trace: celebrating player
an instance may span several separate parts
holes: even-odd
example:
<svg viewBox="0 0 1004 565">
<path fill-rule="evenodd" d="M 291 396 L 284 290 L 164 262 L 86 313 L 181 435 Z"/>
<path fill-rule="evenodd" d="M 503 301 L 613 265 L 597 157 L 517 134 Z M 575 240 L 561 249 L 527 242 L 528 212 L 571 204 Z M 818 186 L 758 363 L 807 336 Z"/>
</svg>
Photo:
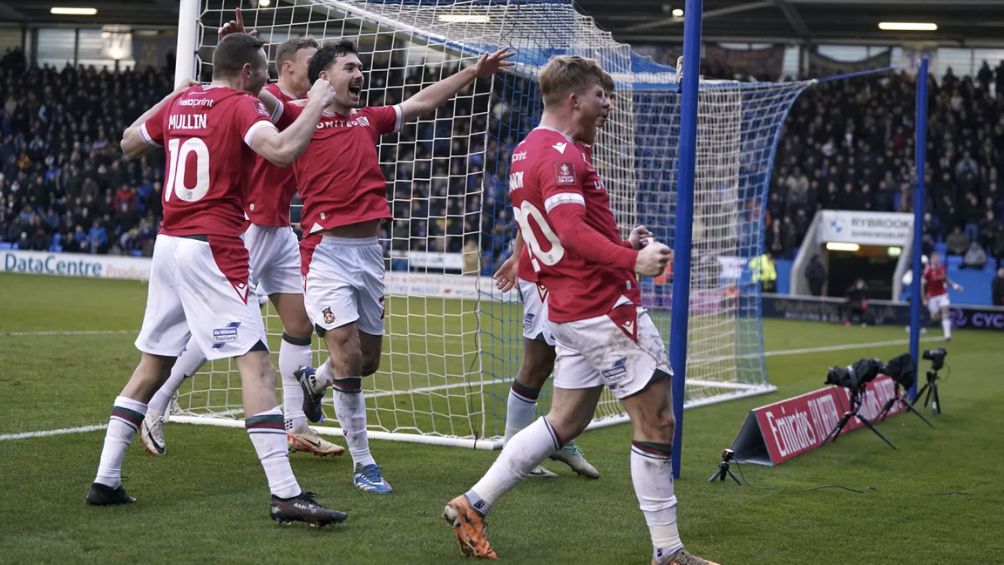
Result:
<svg viewBox="0 0 1004 565">
<path fill-rule="evenodd" d="M 626 242 L 620 239 L 604 184 L 577 143 L 593 144 L 598 117 L 609 112 L 610 104 L 602 86 L 603 71 L 595 61 L 579 57 L 558 56 L 551 59 L 538 75 L 545 108 L 540 123 L 514 150 L 509 189 L 515 215 L 528 251 L 530 265 L 548 290 L 548 311 L 556 344 L 556 368 L 551 411 L 512 437 L 488 472 L 470 490 L 448 502 L 442 515 L 454 529 L 463 554 L 492 559 L 497 556 L 488 543 L 484 519 L 494 503 L 546 457 L 582 432 L 591 420 L 604 385 L 608 387 L 628 412 L 634 427 L 630 459 L 633 484 L 652 539 L 654 564 L 706 564 L 683 549 L 678 530 L 670 460 L 674 424 L 670 400 L 671 369 L 662 339 L 642 304 L 635 274 L 654 276 L 662 273 L 671 255 L 667 246 L 650 242 L 644 227 L 635 228 Z"/>
<path fill-rule="evenodd" d="M 436 109 L 477 78 L 508 71 L 510 54 L 502 49 L 394 106 L 359 108 L 363 83 L 362 64 L 352 43 L 344 40 L 318 50 L 309 63 L 309 78 L 327 80 L 337 94 L 318 124 L 310 146 L 294 166 L 298 187 L 304 203 L 302 224 L 309 235 L 301 242 L 302 267 L 305 275 L 305 301 L 308 315 L 331 355 L 316 371 L 306 367 L 300 377 L 306 393 L 305 412 L 313 422 L 321 418 L 321 402 L 328 384 L 334 389 L 334 407 L 354 464 L 353 485 L 364 491 L 385 494 L 393 492 L 369 450 L 361 377 L 375 373 L 379 367 L 384 313 L 384 254 L 377 237 L 382 222 L 391 218 L 386 192 L 386 181 L 379 167 L 376 145 L 380 135 L 400 130 L 401 124 Z M 295 118 L 304 109 L 298 103 L 282 104 L 266 94 L 263 101 L 284 106 L 284 120 Z"/>
<path fill-rule="evenodd" d="M 163 198 L 164 217 L 153 255 L 146 312 L 136 346 L 142 353 L 139 365 L 114 403 L 95 480 L 85 498 L 91 505 L 114 505 L 135 502 L 121 486 L 121 465 L 126 449 L 142 423 L 150 399 L 168 376 L 170 369 L 190 338 L 208 359 L 234 358 L 241 376 L 247 432 L 263 466 L 271 493 L 270 516 L 280 522 L 305 521 L 318 525 L 341 522 L 347 515 L 321 507 L 310 493 L 302 491 L 289 464 L 283 418 L 275 400 L 274 376 L 257 301 L 249 299 L 249 254 L 240 237 L 244 226 L 243 200 L 249 171 L 244 166 L 256 152 L 278 166 L 288 166 L 306 147 L 324 107 L 330 103 L 333 93 L 329 85 L 319 80 L 308 93 L 309 100 L 299 118 L 279 134 L 262 104 L 254 97 L 267 80 L 267 64 L 262 42 L 247 34 L 235 34 L 222 39 L 213 53 L 213 84 L 191 86 L 153 106 L 125 131 L 121 144 L 124 154 L 134 158 L 154 146 L 166 146 L 168 167 Z"/>
<path fill-rule="evenodd" d="M 521 233 L 517 230 L 512 256 L 503 263 L 493 276 L 500 291 L 506 292 L 516 287 L 522 299 L 524 312 L 523 325 L 523 355 L 521 365 L 516 377 L 513 381 L 507 401 L 507 411 L 504 442 L 530 424 L 535 414 L 539 392 L 554 369 L 555 351 L 554 340 L 547 314 L 547 290 L 530 264 L 530 257 L 524 245 Z M 559 450 L 548 456 L 552 459 L 564 462 L 578 474 L 591 478 L 599 478 L 599 472 L 586 459 L 574 440 L 570 440 Z M 612 97 L 615 84 L 609 74 L 603 72 L 601 85 L 607 97 Z M 558 475 L 538 465 L 527 474 L 532 477 L 554 477 Z M 588 145 L 579 145 L 591 165 L 592 147 Z M 604 112 L 597 120 L 597 128 L 602 128 L 608 118 Z"/>
<path fill-rule="evenodd" d="M 949 314 L 949 308 L 950 304 L 947 286 L 956 291 L 962 291 L 963 287 L 947 278 L 947 269 L 942 263 L 940 255 L 936 252 L 931 252 L 929 263 L 925 268 L 921 278 L 921 293 L 923 302 L 927 307 L 933 321 L 940 321 L 943 330 L 944 340 L 951 341 L 952 324 Z"/>
<path fill-rule="evenodd" d="M 336 456 L 344 453 L 344 448 L 326 440 L 308 426 L 303 410 L 303 392 L 295 373 L 300 367 L 311 365 L 311 338 L 313 329 L 304 309 L 297 238 L 291 226 L 289 210 L 296 187 L 292 167 L 278 168 L 262 156 L 255 156 L 248 195 L 243 208 L 251 223 L 244 234 L 244 243 L 249 250 L 252 286 L 261 288 L 269 298 L 278 313 L 284 328 L 278 359 L 283 391 L 283 403 L 288 446 L 291 451 L 301 451 L 320 456 Z M 149 453 L 163 455 L 167 449 L 164 435 L 165 413 L 171 399 L 184 380 L 197 372 L 206 360 L 200 348 L 190 344 L 177 360 L 168 380 L 157 392 L 151 401 L 140 432 L 141 440 Z M 279 82 L 266 85 L 263 89 L 280 100 L 289 101 L 305 98 L 311 83 L 307 79 L 308 61 L 318 49 L 317 41 L 310 38 L 293 38 L 279 45 L 275 55 Z M 238 9 L 236 19 L 223 33 L 229 34 L 243 31 L 243 21 Z"/>
</svg>

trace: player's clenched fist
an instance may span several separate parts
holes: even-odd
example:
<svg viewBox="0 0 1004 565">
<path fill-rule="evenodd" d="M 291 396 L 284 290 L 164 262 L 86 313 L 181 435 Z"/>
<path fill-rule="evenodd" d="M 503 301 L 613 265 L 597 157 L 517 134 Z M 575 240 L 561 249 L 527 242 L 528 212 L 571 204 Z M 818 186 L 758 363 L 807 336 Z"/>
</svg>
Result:
<svg viewBox="0 0 1004 565">
<path fill-rule="evenodd" d="M 331 104 L 334 100 L 335 94 L 335 90 L 327 80 L 318 78 L 308 92 L 308 99 L 312 101 L 315 100 L 319 100 L 325 107 Z"/>
<path fill-rule="evenodd" d="M 636 259 L 634 270 L 637 274 L 644 276 L 657 276 L 664 272 L 666 266 L 672 255 L 670 248 L 663 244 L 659 243 L 652 243 L 647 245 L 640 250 Z"/>
</svg>

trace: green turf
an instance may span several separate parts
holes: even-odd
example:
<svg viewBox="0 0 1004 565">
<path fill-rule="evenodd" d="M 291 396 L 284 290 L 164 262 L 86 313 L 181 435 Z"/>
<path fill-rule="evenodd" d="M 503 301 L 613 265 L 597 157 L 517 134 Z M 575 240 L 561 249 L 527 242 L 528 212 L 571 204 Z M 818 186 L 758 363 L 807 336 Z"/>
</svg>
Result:
<svg viewBox="0 0 1004 565">
<path fill-rule="evenodd" d="M 848 363 L 862 356 L 892 357 L 906 346 L 864 347 L 857 350 L 770 356 L 766 362 L 777 394 L 687 411 L 682 478 L 677 484 L 681 530 L 689 549 L 725 563 L 990 563 L 1003 561 L 1004 445 L 1004 393 L 1002 335 L 960 330 L 949 347 L 950 375 L 941 385 L 944 412 L 933 431 L 907 413 L 879 426 L 900 449 L 893 451 L 867 431 L 856 431 L 840 441 L 775 468 L 742 466 L 751 487 L 706 482 L 722 447 L 728 446 L 751 407 L 821 387 L 826 365 Z M 134 444 L 126 459 L 127 488 L 140 502 L 124 508 L 88 508 L 82 499 L 95 470 L 103 434 L 98 432 L 0 442 L 0 563 L 111 562 L 205 562 L 462 563 L 451 535 L 438 515 L 444 501 L 471 486 L 497 453 L 373 441 L 373 450 L 397 493 L 383 498 L 356 492 L 349 484 L 349 459 L 325 460 L 295 455 L 292 462 L 303 486 L 320 492 L 320 500 L 350 513 L 349 521 L 335 529 L 277 528 L 266 517 L 267 487 L 249 442 L 239 430 L 171 425 L 168 456 L 154 459 Z M 141 317 L 147 287 L 139 283 L 0 274 L 0 434 L 101 423 L 138 357 L 132 345 Z M 511 563 L 646 563 L 649 538 L 631 488 L 628 460 L 629 427 L 617 426 L 585 434 L 580 443 L 604 476 L 596 482 L 576 478 L 558 464 L 549 464 L 561 479 L 526 481 L 506 497 L 491 514 L 491 539 L 502 560 Z M 767 351 L 906 338 L 902 327 L 850 328 L 810 323 L 766 321 Z M 123 330 L 119 333 L 39 336 L 15 332 Z"/>
</svg>

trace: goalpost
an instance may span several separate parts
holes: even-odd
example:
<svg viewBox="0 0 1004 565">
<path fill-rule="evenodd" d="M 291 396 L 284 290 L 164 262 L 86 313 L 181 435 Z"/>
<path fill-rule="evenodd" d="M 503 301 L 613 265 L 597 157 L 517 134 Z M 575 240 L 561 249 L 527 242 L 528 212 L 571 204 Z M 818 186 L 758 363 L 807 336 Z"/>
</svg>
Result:
<svg viewBox="0 0 1004 565">
<path fill-rule="evenodd" d="M 247 27 L 257 29 L 271 59 L 278 44 L 293 36 L 309 35 L 323 42 L 345 37 L 356 41 L 365 66 L 367 105 L 393 104 L 503 46 L 516 50 L 514 75 L 478 80 L 436 112 L 380 139 L 379 154 L 393 216 L 382 236 L 387 264 L 386 334 L 380 372 L 364 380 L 371 437 L 493 449 L 501 445 L 508 388 L 520 364 L 522 308 L 517 295 L 495 291 L 489 275 L 509 255 L 515 228 L 507 196 L 508 163 L 512 148 L 540 120 L 541 104 L 535 72 L 554 54 L 575 54 L 596 58 L 617 82 L 614 109 L 595 146 L 594 162 L 605 181 L 623 235 L 642 222 L 662 241 L 673 245 L 680 141 L 680 98 L 675 70 L 639 57 L 576 10 L 572 0 L 474 0 L 458 1 L 273 0 L 270 6 L 243 10 Z M 762 249 L 764 201 L 776 142 L 789 107 L 808 83 L 700 82 L 694 186 L 692 267 L 686 275 L 692 289 L 688 309 L 686 406 L 695 406 L 772 391 L 764 366 L 758 290 L 744 265 Z M 180 390 L 171 420 L 241 427 L 240 379 L 230 361 L 209 363 Z M 208 82 L 217 26 L 232 18 L 237 3 L 220 0 L 183 0 L 179 27 L 178 81 L 191 76 Z M 668 343 L 673 275 L 642 280 L 644 300 Z M 621 422 L 627 418 L 607 391 L 597 411 L 593 426 Z M 266 305 L 266 325 L 274 352 L 283 329 L 276 314 Z M 539 410 L 546 412 L 550 401 L 543 394 Z M 319 350 L 314 360 L 319 364 L 327 355 Z M 321 424 L 320 432 L 338 432 Z"/>
</svg>

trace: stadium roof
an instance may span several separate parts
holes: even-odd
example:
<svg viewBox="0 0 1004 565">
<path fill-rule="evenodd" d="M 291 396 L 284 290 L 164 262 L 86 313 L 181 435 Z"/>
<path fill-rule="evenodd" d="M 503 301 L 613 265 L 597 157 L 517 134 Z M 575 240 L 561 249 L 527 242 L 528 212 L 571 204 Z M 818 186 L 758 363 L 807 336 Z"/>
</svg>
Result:
<svg viewBox="0 0 1004 565">
<path fill-rule="evenodd" d="M 888 44 L 920 42 L 926 45 L 959 46 L 1004 46 L 1004 0 L 704 0 L 703 34 L 708 41 Z M 0 4 L 0 22 L 34 26 L 123 24 L 138 27 L 173 28 L 177 24 L 178 0 L 132 0 L 128 2 L 99 0 L 19 0 Z M 601 28 L 612 31 L 617 39 L 628 42 L 659 41 L 680 42 L 683 30 L 682 19 L 673 17 L 673 10 L 684 8 L 685 0 L 577 0 L 584 12 L 594 17 Z M 881 32 L 876 25 L 881 21 L 934 22 L 940 29 L 932 32 Z M 57 16 L 48 12 L 55 5 L 98 8 L 98 15 L 89 17 Z M 244 0 L 242 4 L 249 5 L 256 0 Z"/>
</svg>

